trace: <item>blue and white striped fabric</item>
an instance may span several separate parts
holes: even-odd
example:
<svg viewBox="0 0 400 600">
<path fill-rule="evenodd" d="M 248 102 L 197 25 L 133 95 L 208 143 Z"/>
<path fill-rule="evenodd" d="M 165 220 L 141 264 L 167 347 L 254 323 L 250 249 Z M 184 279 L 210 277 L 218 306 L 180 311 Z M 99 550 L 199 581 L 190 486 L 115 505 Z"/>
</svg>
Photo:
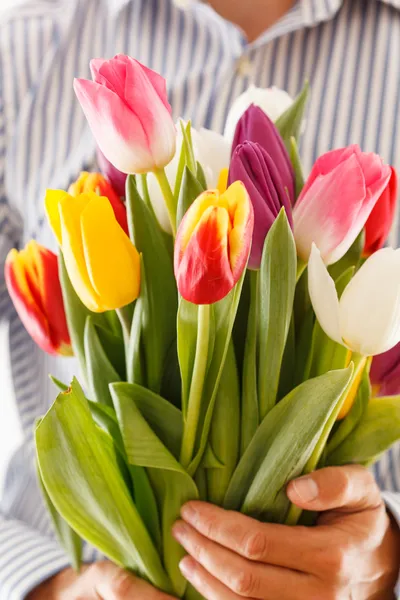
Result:
<svg viewBox="0 0 400 600">
<path fill-rule="evenodd" d="M 72 89 L 73 76 L 89 77 L 89 58 L 126 52 L 166 76 L 174 115 L 192 119 L 196 127 L 205 126 L 222 132 L 231 102 L 252 83 L 262 87 L 277 85 L 295 95 L 308 77 L 312 91 L 307 127 L 300 147 L 307 171 L 316 157 L 328 149 L 358 142 L 364 150 L 378 152 L 400 170 L 400 0 L 299 0 L 288 14 L 250 45 L 238 28 L 219 17 L 208 5 L 194 2 L 184 11 L 168 0 L 33 0 L 0 18 L 0 272 L 7 249 L 34 237 L 47 246 L 55 245 L 44 219 L 43 198 L 46 187 L 65 188 L 78 172 L 94 163 L 94 144 Z M 32 429 L 35 418 L 44 412 L 56 395 L 46 376 L 50 372 L 67 381 L 75 370 L 74 360 L 56 360 L 43 355 L 29 339 L 11 306 L 3 282 L 0 278 L 0 318 L 9 321 L 9 349 L 16 400 L 25 440 L 10 464 L 0 511 L 0 600 L 20 600 L 41 581 L 68 564 L 56 541 L 35 481 Z M 400 504 L 400 457 L 398 447 L 386 455 L 376 469 L 376 478 L 383 490 L 388 490 L 387 500 L 395 513 Z M 85 560 L 94 560 L 97 556 L 89 547 L 85 551 Z M 398 218 L 391 238 L 394 245 L 397 241 Z"/>
</svg>

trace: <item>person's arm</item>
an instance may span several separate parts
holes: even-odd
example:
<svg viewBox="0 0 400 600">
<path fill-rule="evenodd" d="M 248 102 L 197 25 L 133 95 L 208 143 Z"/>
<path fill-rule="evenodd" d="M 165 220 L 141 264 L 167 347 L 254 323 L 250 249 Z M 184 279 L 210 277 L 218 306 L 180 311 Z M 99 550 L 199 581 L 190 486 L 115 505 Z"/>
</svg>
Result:
<svg viewBox="0 0 400 600">
<path fill-rule="evenodd" d="M 400 529 L 388 513 L 382 496 L 371 474 L 360 466 L 326 468 L 289 484 L 287 492 L 291 501 L 305 510 L 321 512 L 317 526 L 310 528 L 261 523 L 248 517 L 199 502 L 188 503 L 182 510 L 182 520 L 175 525 L 174 534 L 189 554 L 181 563 L 182 572 L 197 590 L 207 598 L 233 600 L 247 597 L 265 600 L 293 600 L 333 600 L 345 598 L 356 598 L 360 600 L 391 600 L 395 598 L 395 588 L 400 566 Z"/>
</svg>

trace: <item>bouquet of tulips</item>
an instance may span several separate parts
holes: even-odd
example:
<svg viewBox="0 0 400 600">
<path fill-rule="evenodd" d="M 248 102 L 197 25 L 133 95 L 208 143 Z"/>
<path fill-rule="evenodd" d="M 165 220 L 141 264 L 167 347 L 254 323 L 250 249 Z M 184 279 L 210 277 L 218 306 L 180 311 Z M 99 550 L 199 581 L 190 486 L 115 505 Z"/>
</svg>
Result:
<svg viewBox="0 0 400 600">
<path fill-rule="evenodd" d="M 59 256 L 31 241 L 20 253 L 13 249 L 6 262 L 6 280 L 17 311 L 31 335 L 46 352 L 76 355 L 81 373 L 72 383 L 53 380 L 62 391 L 35 429 L 38 473 L 54 526 L 76 569 L 80 567 L 82 538 L 96 547 L 108 558 L 180 598 L 200 598 L 178 569 L 184 553 L 170 531 L 185 501 L 199 498 L 265 521 L 292 524 L 312 521 L 289 502 L 284 490 L 290 479 L 325 465 L 370 464 L 400 437 L 400 396 L 378 396 L 370 390 L 371 357 L 381 354 L 379 372 L 384 373 L 386 350 L 393 372 L 400 338 L 400 250 L 382 249 L 392 222 L 396 197 L 396 173 L 375 154 L 365 154 L 355 145 L 320 156 L 304 184 L 297 142 L 304 120 L 307 86 L 274 122 L 245 95 L 229 118 L 234 139 L 172 121 L 164 78 L 125 55 L 108 61 L 97 59 L 91 62 L 93 81 L 75 80 L 75 90 L 99 147 L 99 163 L 104 173 L 82 173 L 68 191 L 48 190 L 45 201 L 47 216 L 60 248 Z"/>
</svg>

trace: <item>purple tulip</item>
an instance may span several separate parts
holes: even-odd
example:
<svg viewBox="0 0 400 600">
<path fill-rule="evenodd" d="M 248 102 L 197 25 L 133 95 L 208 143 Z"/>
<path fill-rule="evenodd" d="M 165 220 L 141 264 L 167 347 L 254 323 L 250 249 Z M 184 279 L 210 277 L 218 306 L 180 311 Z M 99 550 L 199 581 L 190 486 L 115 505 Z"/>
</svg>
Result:
<svg viewBox="0 0 400 600">
<path fill-rule="evenodd" d="M 388 351 L 373 358 L 370 374 L 371 383 L 378 388 L 378 393 L 374 395 L 384 396 L 400 394 L 400 343 L 399 343 Z"/>
<path fill-rule="evenodd" d="M 97 148 L 97 160 L 99 168 L 102 173 L 106 178 L 112 186 L 117 194 L 121 197 L 125 197 L 125 184 L 127 176 L 126 174 L 120 171 L 110 163 L 98 147 Z"/>
<path fill-rule="evenodd" d="M 293 168 L 287 150 L 276 126 L 263 110 L 252 103 L 239 120 L 236 128 L 232 146 L 232 153 L 234 153 L 236 147 L 241 144 L 247 141 L 258 143 L 269 154 L 279 171 L 284 186 L 288 191 L 292 206 L 295 201 L 295 177 Z"/>
<path fill-rule="evenodd" d="M 233 153 L 230 166 L 228 180 L 228 185 L 238 180 L 243 182 L 251 199 L 254 211 L 254 222 L 253 239 L 248 268 L 256 269 L 260 267 L 261 260 L 265 237 L 283 206 L 292 227 L 292 213 L 290 199 L 279 169 L 272 158 L 264 148 L 257 143 L 251 142 L 245 142 L 236 147 Z"/>
</svg>

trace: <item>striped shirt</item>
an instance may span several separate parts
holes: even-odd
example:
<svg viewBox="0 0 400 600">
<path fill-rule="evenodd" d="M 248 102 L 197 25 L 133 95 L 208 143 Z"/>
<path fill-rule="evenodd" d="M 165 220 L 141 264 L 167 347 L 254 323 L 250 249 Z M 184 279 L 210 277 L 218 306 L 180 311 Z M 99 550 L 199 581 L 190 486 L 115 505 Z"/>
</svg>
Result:
<svg viewBox="0 0 400 600">
<path fill-rule="evenodd" d="M 185 11 L 170 0 L 34 0 L 0 17 L 0 263 L 9 249 L 33 237 L 51 248 L 55 245 L 44 217 L 43 198 L 46 187 L 65 189 L 79 171 L 94 164 L 94 142 L 72 88 L 73 76 L 89 77 L 89 58 L 111 56 L 121 51 L 132 56 L 166 76 L 174 116 L 192 120 L 194 125 L 222 131 L 230 104 L 252 83 L 260 87 L 279 86 L 294 96 L 308 77 L 312 90 L 306 130 L 301 141 L 301 152 L 307 172 L 318 155 L 332 148 L 358 142 L 363 150 L 379 152 L 387 162 L 400 167 L 400 0 L 301 0 L 279 21 L 249 45 L 240 29 L 218 16 L 207 4 L 192 2 Z M 76 370 L 74 360 L 50 358 L 39 351 L 24 330 L 11 305 L 2 279 L 0 279 L 0 318 L 8 323 L 8 348 L 14 390 L 24 441 L 10 462 L 0 509 L 0 600 L 20 600 L 39 583 L 68 564 L 56 541 L 36 484 L 33 462 L 32 428 L 36 417 L 44 413 L 57 393 L 46 377 L 49 371 L 66 382 Z M 376 477 L 393 512 L 400 506 L 400 451 L 395 447 L 375 468 Z M 97 554 L 87 546 L 84 559 L 95 560 Z M 398 226 L 397 219 L 391 241 L 395 246 Z"/>
</svg>

